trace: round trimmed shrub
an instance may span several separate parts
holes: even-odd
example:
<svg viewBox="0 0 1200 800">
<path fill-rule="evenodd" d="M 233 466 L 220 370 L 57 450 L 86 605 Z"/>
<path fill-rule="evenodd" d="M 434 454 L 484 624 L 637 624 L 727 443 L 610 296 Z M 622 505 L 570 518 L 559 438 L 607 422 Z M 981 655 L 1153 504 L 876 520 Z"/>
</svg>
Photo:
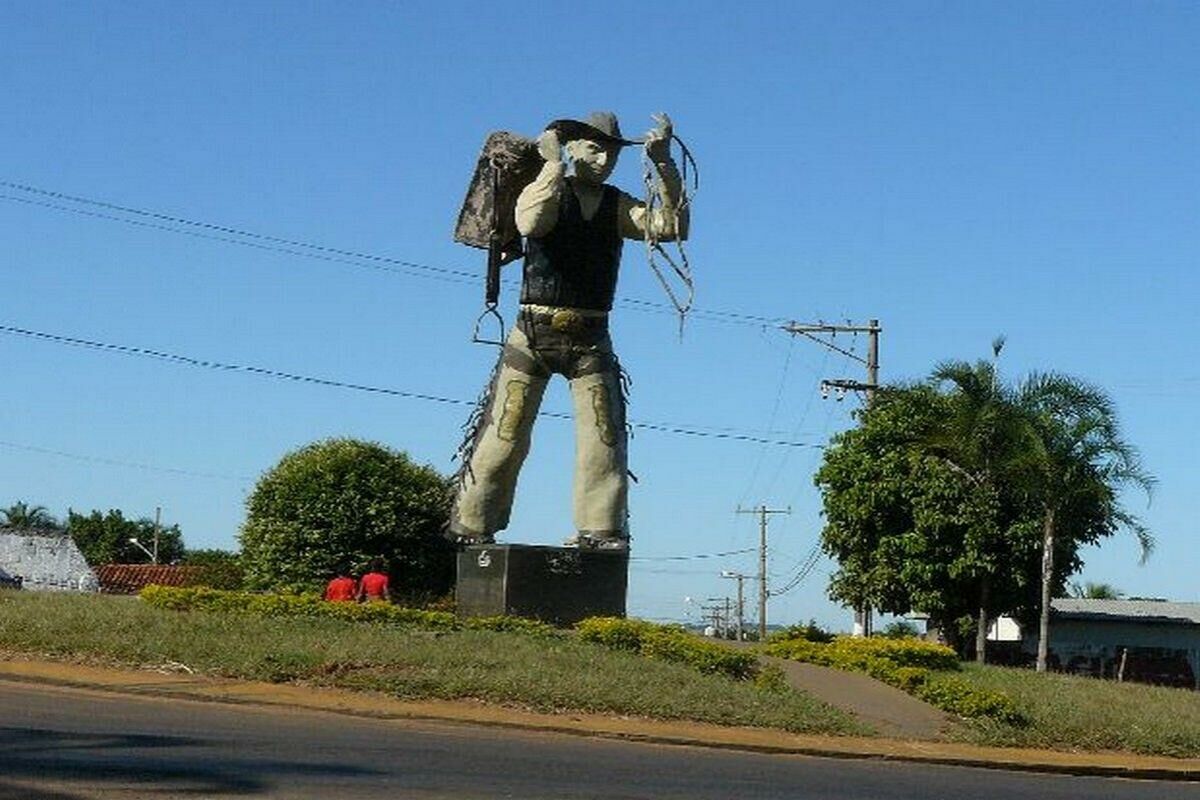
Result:
<svg viewBox="0 0 1200 800">
<path fill-rule="evenodd" d="M 239 535 L 247 588 L 319 591 L 333 574 L 361 574 L 372 559 L 382 558 L 388 566 L 394 596 L 427 597 L 444 595 L 453 584 L 455 548 L 440 535 L 449 507 L 449 481 L 431 467 L 414 464 L 406 454 L 372 442 L 350 439 L 331 439 L 312 443 L 290 453 L 261 477 L 247 501 L 247 516 Z"/>
</svg>

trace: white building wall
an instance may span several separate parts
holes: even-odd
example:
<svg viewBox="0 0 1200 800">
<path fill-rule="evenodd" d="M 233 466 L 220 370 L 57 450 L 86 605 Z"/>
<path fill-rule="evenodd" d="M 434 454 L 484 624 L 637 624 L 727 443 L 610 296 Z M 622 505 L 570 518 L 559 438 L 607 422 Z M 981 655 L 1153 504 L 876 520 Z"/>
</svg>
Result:
<svg viewBox="0 0 1200 800">
<path fill-rule="evenodd" d="M 94 573 L 74 542 L 66 534 L 43 534 L 8 531 L 0 533 L 0 568 L 12 576 L 20 576 L 23 580 L 23 588 L 29 590 L 99 592 L 99 584 Z"/>
<path fill-rule="evenodd" d="M 1063 663 L 1073 656 L 1105 658 L 1114 661 L 1119 658 L 1121 647 L 1154 648 L 1185 651 L 1196 682 L 1195 688 L 1200 689 L 1200 625 L 1147 620 L 1141 621 L 1123 621 L 1068 619 L 1052 619 L 1049 646 L 1051 653 L 1057 654 Z M 1025 638 L 1025 648 L 1036 651 L 1037 639 L 1035 630 L 1032 635 Z"/>
</svg>

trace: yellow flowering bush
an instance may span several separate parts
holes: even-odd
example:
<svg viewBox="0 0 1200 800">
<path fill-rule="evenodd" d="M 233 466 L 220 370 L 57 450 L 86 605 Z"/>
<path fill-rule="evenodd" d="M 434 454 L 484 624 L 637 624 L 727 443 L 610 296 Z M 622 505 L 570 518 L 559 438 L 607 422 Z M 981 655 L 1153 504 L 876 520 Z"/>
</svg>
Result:
<svg viewBox="0 0 1200 800">
<path fill-rule="evenodd" d="M 759 668 L 757 656 L 753 653 L 736 651 L 726 646 L 705 640 L 689 632 L 681 626 L 659 625 L 641 620 L 610 617 L 593 617 L 581 621 L 576 628 L 582 640 L 596 643 L 613 649 L 633 652 L 659 660 L 686 664 L 704 673 L 722 674 L 737 680 L 749 680 L 755 678 Z"/>
</svg>

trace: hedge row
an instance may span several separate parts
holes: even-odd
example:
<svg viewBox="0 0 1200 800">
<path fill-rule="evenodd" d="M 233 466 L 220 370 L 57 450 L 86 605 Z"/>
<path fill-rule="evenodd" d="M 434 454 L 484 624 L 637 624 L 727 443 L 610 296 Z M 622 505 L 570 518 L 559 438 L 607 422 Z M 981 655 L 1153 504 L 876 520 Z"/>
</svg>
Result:
<svg viewBox="0 0 1200 800">
<path fill-rule="evenodd" d="M 757 677 L 759 670 L 757 654 L 732 650 L 728 647 L 701 639 L 679 626 L 660 625 L 640 620 L 609 617 L 596 617 L 583 620 L 576 627 L 582 640 L 664 661 L 687 664 L 703 673 L 722 674 L 737 680 L 749 680 Z"/>
<path fill-rule="evenodd" d="M 810 656 L 799 660 L 825 659 L 821 663 L 842 668 L 864 670 L 865 666 L 874 660 L 883 659 L 898 667 L 916 667 L 934 670 L 955 671 L 959 670 L 959 660 L 951 648 L 917 639 L 895 639 L 837 636 L 827 643 L 801 638 L 771 642 L 766 649 L 773 654 L 782 655 L 788 651 Z"/>
<path fill-rule="evenodd" d="M 407 608 L 385 603 L 364 603 L 326 602 L 314 594 L 263 594 L 196 587 L 170 587 L 151 585 L 140 591 L 141 600 L 155 607 L 180 611 L 193 610 L 227 614 L 248 614 L 257 616 L 326 618 L 386 624 L 434 631 L 483 630 L 514 632 L 543 636 L 560 636 L 560 632 L 545 623 L 524 618 L 503 616 L 461 619 L 448 612 Z M 736 651 L 696 637 L 681 627 L 659 625 L 638 620 L 598 617 L 584 620 L 576 627 L 582 640 L 660 660 L 686 664 L 704 673 L 722 674 L 740 681 L 758 678 L 759 668 L 756 654 Z"/>
<path fill-rule="evenodd" d="M 983 717 L 1018 726 L 1027 724 L 1028 720 L 1011 699 L 1004 694 L 978 689 L 960 679 L 934 675 L 961 669 L 957 657 L 950 648 L 914 639 L 887 639 L 838 636 L 828 643 L 797 639 L 772 642 L 766 649 L 767 654 L 839 669 L 862 672 L 905 691 L 943 710 L 965 717 Z"/>
<path fill-rule="evenodd" d="M 330 618 L 358 622 L 371 622 L 437 631 L 448 631 L 465 629 L 516 632 L 546 636 L 559 635 L 553 627 L 535 620 L 506 616 L 459 619 L 450 612 L 408 608 L 385 603 L 370 603 L 326 602 L 317 594 L 262 594 L 197 587 L 169 587 L 153 585 L 144 588 L 139 595 L 143 601 L 154 607 L 172 610 L 191 610 L 270 617 L 295 617 Z"/>
</svg>

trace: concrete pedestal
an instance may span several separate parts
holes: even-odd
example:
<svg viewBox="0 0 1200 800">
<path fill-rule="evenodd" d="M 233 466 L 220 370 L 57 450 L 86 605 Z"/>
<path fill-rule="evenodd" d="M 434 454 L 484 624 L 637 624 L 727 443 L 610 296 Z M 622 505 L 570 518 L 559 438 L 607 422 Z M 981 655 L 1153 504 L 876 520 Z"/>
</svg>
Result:
<svg viewBox="0 0 1200 800">
<path fill-rule="evenodd" d="M 457 613 L 463 617 L 505 615 L 533 618 L 561 626 L 569 626 L 589 616 L 625 616 L 629 553 L 561 547 L 511 544 L 467 546 L 458 553 L 456 595 Z"/>
</svg>

